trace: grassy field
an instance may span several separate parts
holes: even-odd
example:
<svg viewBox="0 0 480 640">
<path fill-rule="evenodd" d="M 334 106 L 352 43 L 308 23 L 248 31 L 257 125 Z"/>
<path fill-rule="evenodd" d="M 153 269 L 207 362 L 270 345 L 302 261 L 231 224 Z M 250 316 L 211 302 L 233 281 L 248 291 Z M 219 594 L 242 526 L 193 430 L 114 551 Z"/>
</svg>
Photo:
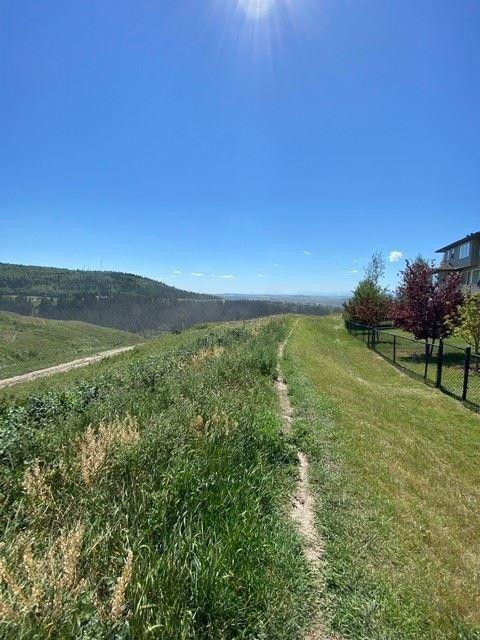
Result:
<svg viewBox="0 0 480 640">
<path fill-rule="evenodd" d="M 285 500 L 293 486 L 296 464 L 295 450 L 279 433 L 278 403 L 273 386 L 278 342 L 285 336 L 288 322 L 278 320 L 194 331 L 149 343 L 134 354 L 119 357 L 112 365 L 98 364 L 82 378 L 78 371 L 42 393 L 37 381 L 33 395 L 14 395 L 0 403 L 0 481 L 1 491 L 0 604 L 0 637 L 7 639 L 57 638 L 62 639 L 159 638 L 163 640 L 300 639 L 310 618 L 311 584 L 298 537 L 285 511 Z"/>
<path fill-rule="evenodd" d="M 110 329 L 80 322 L 48 320 L 24 316 L 7 312 L 0 312 L 0 379 L 11 377 L 97 353 L 106 350 L 138 343 L 142 340 L 136 335 L 114 329 Z"/>
<path fill-rule="evenodd" d="M 298 442 L 310 455 L 318 509 L 318 523 L 326 542 L 326 592 L 323 599 L 325 615 L 333 628 L 345 638 L 363 640 L 476 640 L 480 637 L 480 553 L 478 543 L 480 535 L 480 417 L 463 408 L 458 402 L 400 373 L 345 332 L 340 318 L 300 320 L 287 351 L 285 369 L 297 415 L 295 431 Z"/>
</svg>

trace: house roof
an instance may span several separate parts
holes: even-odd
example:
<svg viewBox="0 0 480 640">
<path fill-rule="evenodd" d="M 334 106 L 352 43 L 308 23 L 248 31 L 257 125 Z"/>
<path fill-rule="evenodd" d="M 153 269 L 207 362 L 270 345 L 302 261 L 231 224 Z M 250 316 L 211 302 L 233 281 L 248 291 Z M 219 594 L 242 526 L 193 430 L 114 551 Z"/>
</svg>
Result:
<svg viewBox="0 0 480 640">
<path fill-rule="evenodd" d="M 461 271 L 465 269 L 466 269 L 466 267 L 462 267 L 454 266 L 452 263 L 448 262 L 443 262 L 437 266 L 432 267 L 432 273 L 452 272 L 457 271 Z"/>
<path fill-rule="evenodd" d="M 454 247 L 469 241 L 473 239 L 480 238 L 480 232 L 474 232 L 456 241 L 437 250 L 436 249 L 436 253 L 442 253 Z"/>
</svg>

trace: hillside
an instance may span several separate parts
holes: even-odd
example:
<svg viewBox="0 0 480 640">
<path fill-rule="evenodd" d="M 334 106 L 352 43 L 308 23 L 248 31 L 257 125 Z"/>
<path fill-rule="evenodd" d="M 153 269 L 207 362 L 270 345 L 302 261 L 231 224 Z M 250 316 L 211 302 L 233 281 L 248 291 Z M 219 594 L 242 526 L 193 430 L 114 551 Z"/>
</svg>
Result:
<svg viewBox="0 0 480 640">
<path fill-rule="evenodd" d="M 0 263 L 0 295 L 31 296 L 41 297 L 90 296 L 111 297 L 121 295 L 168 299 L 196 299 L 210 297 L 203 295 L 185 291 L 148 278 L 128 273 L 101 271 L 72 270 L 59 268 L 31 266 Z"/>
<path fill-rule="evenodd" d="M 3 634 L 5 640 L 55 637 L 74 640 L 88 620 L 88 638 L 148 638 L 153 634 L 165 640 L 214 640 L 256 638 L 283 640 L 346 638 L 429 640 L 478 640 L 480 630 L 478 576 L 480 418 L 456 401 L 400 373 L 347 334 L 339 318 L 288 318 L 198 328 L 152 341 L 112 360 L 0 393 L 0 461 L 5 501 L 0 519 Z M 307 506 L 310 514 L 307 522 L 296 517 Z"/>
<path fill-rule="evenodd" d="M 137 275 L 109 272 L 94 272 L 0 264 L 0 309 L 27 315 L 63 320 L 78 320 L 92 324 L 148 335 L 173 330 L 182 330 L 200 323 L 249 319 L 278 314 L 292 313 L 322 315 L 330 313 L 333 308 L 327 305 L 267 300 L 223 300 L 215 297 L 188 292 Z"/>
<path fill-rule="evenodd" d="M 57 321 L 23 316 L 7 312 L 0 312 L 0 379 L 11 377 L 110 349 L 135 344 L 141 340 L 138 336 L 114 329 L 110 329 L 75 321 Z"/>
<path fill-rule="evenodd" d="M 317 494 L 317 515 L 325 540 L 325 615 L 331 619 L 334 637 L 347 638 L 430 640 L 477 640 L 480 636 L 480 591 L 478 587 L 480 513 L 480 417 L 464 408 L 458 401 L 402 374 L 346 333 L 340 318 L 302 319 L 297 326 L 287 349 L 286 372 L 296 416 L 294 431 L 310 458 L 312 482 Z"/>
<path fill-rule="evenodd" d="M 311 610 L 311 580 L 301 552 L 301 543 L 285 512 L 285 497 L 291 490 L 295 466 L 289 445 L 280 435 L 280 423 L 272 379 L 275 374 L 277 345 L 286 333 L 287 323 L 278 321 L 194 331 L 151 342 L 134 357 L 130 355 L 82 383 L 28 398 L 19 404 L 0 406 L 0 457 L 4 500 L 0 525 L 2 639 L 12 639 L 144 638 L 211 640 L 254 638 L 300 640 Z"/>
</svg>

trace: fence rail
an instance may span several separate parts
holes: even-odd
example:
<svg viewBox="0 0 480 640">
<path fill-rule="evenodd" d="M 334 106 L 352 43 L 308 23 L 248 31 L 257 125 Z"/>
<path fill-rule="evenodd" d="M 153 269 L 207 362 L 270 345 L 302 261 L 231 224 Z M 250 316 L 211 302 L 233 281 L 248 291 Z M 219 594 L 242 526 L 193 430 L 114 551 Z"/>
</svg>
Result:
<svg viewBox="0 0 480 640">
<path fill-rule="evenodd" d="M 440 339 L 438 343 L 432 344 L 425 341 L 417 340 L 378 328 L 373 328 L 347 321 L 346 326 L 348 332 L 355 337 L 362 340 L 370 348 L 400 368 L 449 394 L 465 402 L 473 408 L 480 409 L 480 354 L 473 354 L 470 347 L 464 348 L 458 347 Z"/>
</svg>

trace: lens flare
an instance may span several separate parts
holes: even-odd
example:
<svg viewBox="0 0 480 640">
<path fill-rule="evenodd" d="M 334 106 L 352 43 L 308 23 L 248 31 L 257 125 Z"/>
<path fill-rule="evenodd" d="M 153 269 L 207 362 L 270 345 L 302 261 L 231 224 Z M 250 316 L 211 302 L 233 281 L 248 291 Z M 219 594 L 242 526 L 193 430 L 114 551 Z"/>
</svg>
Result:
<svg viewBox="0 0 480 640">
<path fill-rule="evenodd" d="M 242 58 L 260 64 L 273 71 L 275 52 L 281 52 L 289 31 L 298 43 L 298 36 L 310 30 L 319 4 L 319 0 L 209 0 L 207 4 L 212 20 L 212 24 L 223 23 L 223 30 L 220 35 L 219 48 L 229 47 L 236 47 Z"/>
<path fill-rule="evenodd" d="M 249 17 L 257 19 L 264 17 L 270 12 L 274 5 L 275 0 L 238 0 L 239 6 Z"/>
</svg>

